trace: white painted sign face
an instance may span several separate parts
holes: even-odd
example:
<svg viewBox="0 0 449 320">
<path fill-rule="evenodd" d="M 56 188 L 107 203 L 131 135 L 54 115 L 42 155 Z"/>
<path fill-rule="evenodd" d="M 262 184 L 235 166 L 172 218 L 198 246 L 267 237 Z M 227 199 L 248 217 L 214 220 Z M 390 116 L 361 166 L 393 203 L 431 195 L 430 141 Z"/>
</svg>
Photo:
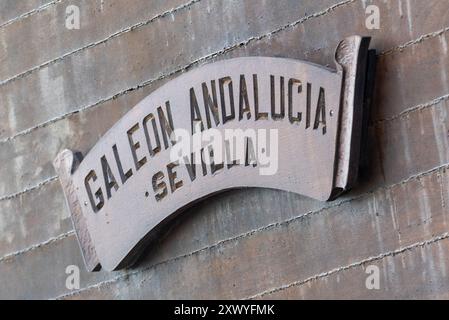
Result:
<svg viewBox="0 0 449 320">
<path fill-rule="evenodd" d="M 336 51 L 337 71 L 296 60 L 265 57 L 250 57 L 231 59 L 209 64 L 188 72 L 164 85 L 134 107 L 107 132 L 81 161 L 72 151 L 63 150 L 54 161 L 65 193 L 87 268 L 92 271 L 102 267 L 107 270 L 115 270 L 131 265 L 146 244 L 159 234 L 160 229 L 184 209 L 195 202 L 221 191 L 235 188 L 256 187 L 272 188 L 293 192 L 324 201 L 333 198 L 351 186 L 357 174 L 361 113 L 366 55 L 370 39 L 355 36 L 342 41 Z"/>
</svg>

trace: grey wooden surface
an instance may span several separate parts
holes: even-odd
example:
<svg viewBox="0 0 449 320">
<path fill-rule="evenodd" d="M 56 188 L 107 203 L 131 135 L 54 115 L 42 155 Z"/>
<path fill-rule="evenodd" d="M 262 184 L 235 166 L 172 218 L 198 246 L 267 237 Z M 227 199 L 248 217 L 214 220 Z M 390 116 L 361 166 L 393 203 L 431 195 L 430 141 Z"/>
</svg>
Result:
<svg viewBox="0 0 449 320">
<path fill-rule="evenodd" d="M 445 0 L 373 1 L 348 0 L 298 1 L 146 1 L 99 1 L 73 0 L 81 9 L 81 30 L 68 32 L 64 27 L 65 0 L 0 27 L 0 264 L 0 298 L 271 298 L 448 298 L 449 284 L 446 280 L 449 265 L 448 214 L 448 67 L 449 8 Z M 90 274 L 83 271 L 83 263 L 52 162 L 58 152 L 65 147 L 85 152 L 130 108 L 162 84 L 183 72 L 207 62 L 252 55 L 289 57 L 332 66 L 335 45 L 342 39 L 353 34 L 371 35 L 379 57 L 368 147 L 370 163 L 357 187 L 343 198 L 327 204 L 285 192 L 260 189 L 229 192 L 199 204 L 186 213 L 154 249 L 148 252 L 136 268 L 115 273 Z M 65 268 L 72 264 L 81 266 L 81 290 L 73 292 L 65 288 Z M 364 267 L 371 264 L 380 266 L 381 290 L 366 290 Z M 366 30 L 365 5 L 378 4 L 381 15 L 381 30 Z M 33 9 L 20 7 L 19 1 L 1 3 L 1 22 Z M 30 1 L 37 9 L 44 1 Z"/>
</svg>

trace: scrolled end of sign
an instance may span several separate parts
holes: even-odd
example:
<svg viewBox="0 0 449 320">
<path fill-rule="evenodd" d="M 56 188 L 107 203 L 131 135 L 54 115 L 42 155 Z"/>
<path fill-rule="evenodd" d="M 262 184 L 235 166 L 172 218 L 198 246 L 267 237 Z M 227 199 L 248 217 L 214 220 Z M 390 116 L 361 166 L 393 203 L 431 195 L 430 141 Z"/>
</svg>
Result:
<svg viewBox="0 0 449 320">
<path fill-rule="evenodd" d="M 266 57 L 246 57 L 215 62 L 185 73 L 156 90 L 132 109 L 108 131 L 83 159 L 69 150 L 62 151 L 54 162 L 67 202 L 88 271 L 106 270 L 116 270 L 132 265 L 147 245 L 160 235 L 176 216 L 194 203 L 224 190 L 259 187 L 289 191 L 324 201 L 334 198 L 353 186 L 357 178 L 364 101 L 366 64 L 369 38 L 354 36 L 342 41 L 335 51 L 336 71 L 298 60 Z M 174 134 L 178 128 L 185 133 L 184 138 L 190 141 L 207 134 L 223 144 L 219 146 L 199 141 L 199 148 L 173 160 L 172 151 L 183 145 Z M 241 152 L 234 153 L 234 138 L 242 143 Z M 266 144 L 272 137 L 275 144 Z M 221 149 L 223 157 L 216 157 Z"/>
<path fill-rule="evenodd" d="M 355 185 L 358 175 L 361 144 L 363 116 L 367 109 L 364 105 L 366 92 L 366 85 L 369 46 L 371 37 L 351 36 L 341 41 L 337 47 L 335 54 L 335 61 L 338 69 L 343 75 L 340 116 L 340 124 L 338 136 L 336 163 L 336 168 L 334 188 L 331 199 L 335 198 L 345 191 L 350 189 Z"/>
<path fill-rule="evenodd" d="M 82 159 L 81 154 L 72 152 L 71 150 L 65 149 L 58 154 L 53 163 L 53 165 L 57 173 L 66 197 L 66 202 L 71 213 L 72 224 L 73 224 L 78 241 L 80 245 L 83 257 L 87 270 L 91 272 L 100 270 L 101 266 L 95 251 L 95 247 L 91 239 L 81 207 L 79 200 L 77 196 L 74 184 L 71 176 L 75 171 Z"/>
</svg>

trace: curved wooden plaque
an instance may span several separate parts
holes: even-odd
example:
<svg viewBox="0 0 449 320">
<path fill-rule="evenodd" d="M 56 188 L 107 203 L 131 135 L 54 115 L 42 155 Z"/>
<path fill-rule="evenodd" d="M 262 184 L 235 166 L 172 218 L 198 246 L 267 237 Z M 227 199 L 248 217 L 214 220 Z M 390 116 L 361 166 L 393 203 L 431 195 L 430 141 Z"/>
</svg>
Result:
<svg viewBox="0 0 449 320">
<path fill-rule="evenodd" d="M 164 85 L 139 103 L 112 127 L 81 161 L 72 151 L 64 150 L 59 154 L 54 163 L 65 193 L 87 268 L 92 271 L 101 269 L 115 270 L 132 265 L 144 246 L 156 236 L 159 229 L 189 205 L 218 192 L 234 188 L 255 187 L 273 188 L 297 193 L 324 201 L 335 197 L 352 186 L 357 176 L 365 62 L 370 39 L 354 36 L 342 41 L 336 51 L 337 71 L 301 61 L 280 58 L 258 57 L 237 58 L 209 64 L 184 74 Z M 186 162 L 173 161 L 172 152 L 179 142 L 172 133 L 181 128 L 191 135 L 201 129 L 203 133 L 213 129 L 224 137 L 232 130 L 255 130 L 259 132 L 275 132 L 277 146 L 268 151 L 277 157 L 275 169 L 271 174 L 261 174 L 261 165 L 253 156 L 257 144 L 245 139 L 245 161 L 238 163 L 229 159 L 208 163 L 192 156 L 185 158 Z"/>
</svg>

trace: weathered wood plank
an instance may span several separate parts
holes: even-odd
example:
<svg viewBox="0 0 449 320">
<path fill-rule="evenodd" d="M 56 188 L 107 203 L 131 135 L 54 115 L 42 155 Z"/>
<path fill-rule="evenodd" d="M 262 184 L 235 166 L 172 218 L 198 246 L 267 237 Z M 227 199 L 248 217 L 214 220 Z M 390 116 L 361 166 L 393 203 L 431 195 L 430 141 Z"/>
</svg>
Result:
<svg viewBox="0 0 449 320">
<path fill-rule="evenodd" d="M 115 0 L 103 1 L 77 0 L 68 2 L 64 1 L 56 3 L 46 9 L 23 20 L 19 23 L 10 24 L 0 29 L 0 61 L 4 61 L 0 66 L 0 82 L 20 75 L 36 67 L 61 58 L 67 54 L 105 39 L 118 32 L 138 23 L 148 21 L 155 17 L 189 2 L 188 0 L 152 1 L 134 0 L 131 6 L 127 1 Z M 69 5 L 78 7 L 80 11 L 80 30 L 69 30 L 66 26 L 66 9 Z M 29 1 L 5 1 L 12 3 L 29 3 Z M 26 50 L 23 49 L 26 42 Z"/>
</svg>

